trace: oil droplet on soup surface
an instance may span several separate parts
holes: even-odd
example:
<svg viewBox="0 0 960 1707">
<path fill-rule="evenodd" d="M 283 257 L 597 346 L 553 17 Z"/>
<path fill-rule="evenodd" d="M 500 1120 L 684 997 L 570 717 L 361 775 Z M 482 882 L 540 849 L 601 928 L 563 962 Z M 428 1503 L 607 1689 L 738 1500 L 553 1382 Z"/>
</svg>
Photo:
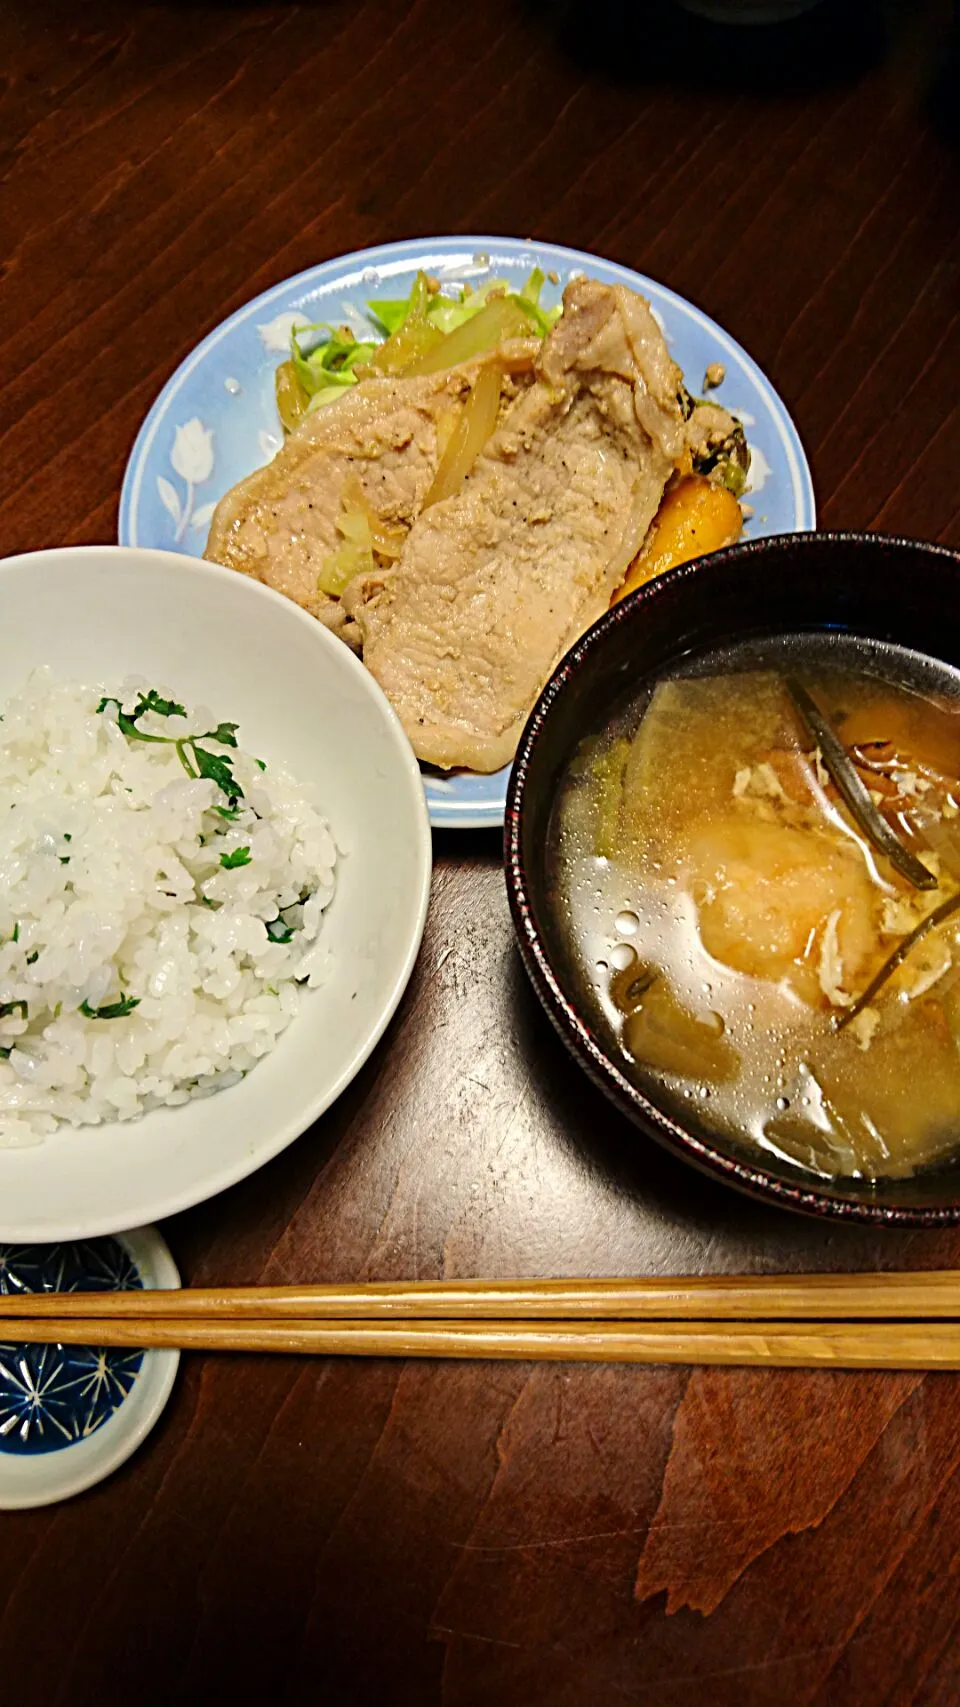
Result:
<svg viewBox="0 0 960 1707">
<path fill-rule="evenodd" d="M 616 944 L 611 951 L 609 958 L 611 967 L 619 971 L 624 970 L 633 964 L 637 958 L 636 951 L 630 944 L 621 942 Z"/>
<path fill-rule="evenodd" d="M 552 819 L 553 853 L 577 992 L 613 1059 L 655 1100 L 709 1102 L 709 1126 L 723 1138 L 754 1144 L 821 1176 L 897 1177 L 960 1146 L 960 910 L 924 936 L 924 915 L 960 896 L 960 820 L 952 807 L 960 785 L 960 681 L 955 673 L 896 648 L 835 635 L 755 643 L 706 657 L 616 714 L 603 731 L 581 742 Z M 918 891 L 864 833 L 795 712 L 783 681 L 801 678 L 856 768 L 877 809 L 935 877 L 937 887 Z M 925 941 L 889 970 L 890 955 L 918 929 Z M 860 1002 L 882 972 L 876 995 Z"/>
</svg>

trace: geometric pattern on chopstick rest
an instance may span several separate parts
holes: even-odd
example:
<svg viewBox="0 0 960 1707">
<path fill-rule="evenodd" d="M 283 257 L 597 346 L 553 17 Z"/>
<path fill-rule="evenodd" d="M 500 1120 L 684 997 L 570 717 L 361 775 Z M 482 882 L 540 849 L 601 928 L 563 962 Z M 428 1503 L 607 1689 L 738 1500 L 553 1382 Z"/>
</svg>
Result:
<svg viewBox="0 0 960 1707">
<path fill-rule="evenodd" d="M 0 1453 L 35 1454 L 65 1449 L 95 1433 L 119 1410 L 137 1382 L 143 1360 L 142 1350 L 7 1343 L 0 1341 Z M 0 1246 L 0 1293 L 142 1290 L 143 1280 L 125 1248 L 113 1237 L 49 1245 Z"/>
</svg>

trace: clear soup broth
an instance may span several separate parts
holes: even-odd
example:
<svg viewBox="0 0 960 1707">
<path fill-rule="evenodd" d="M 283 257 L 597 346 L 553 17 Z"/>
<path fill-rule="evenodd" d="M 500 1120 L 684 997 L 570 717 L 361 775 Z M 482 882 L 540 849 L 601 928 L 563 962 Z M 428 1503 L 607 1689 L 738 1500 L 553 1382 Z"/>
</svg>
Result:
<svg viewBox="0 0 960 1707">
<path fill-rule="evenodd" d="M 901 649 L 834 635 L 764 641 L 702 656 L 581 743 L 560 790 L 551 825 L 551 865 L 563 944 L 585 1007 L 623 1073 L 662 1104 L 697 1109 L 699 1123 L 828 1178 L 903 1177 L 960 1145 L 960 682 L 954 672 Z M 892 834 L 907 856 L 907 877 L 887 851 Z M 862 785 L 849 804 L 849 767 Z M 827 734 L 805 719 L 811 703 Z"/>
</svg>

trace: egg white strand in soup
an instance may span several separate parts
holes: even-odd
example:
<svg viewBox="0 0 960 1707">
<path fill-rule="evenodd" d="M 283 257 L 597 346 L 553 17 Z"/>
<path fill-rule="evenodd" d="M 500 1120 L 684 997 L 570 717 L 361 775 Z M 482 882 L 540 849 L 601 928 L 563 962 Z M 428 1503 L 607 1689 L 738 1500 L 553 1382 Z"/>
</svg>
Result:
<svg viewBox="0 0 960 1707">
<path fill-rule="evenodd" d="M 329 826 L 304 789 L 280 767 L 267 768 L 239 745 L 237 725 L 179 703 L 164 690 L 140 680 L 94 688 L 58 681 L 40 670 L 0 713 L 0 1145 L 34 1144 L 57 1129 L 131 1118 L 236 1084 L 274 1046 L 299 1009 L 303 990 L 321 984 L 327 968 L 321 918 L 334 893 L 337 852 Z"/>
<path fill-rule="evenodd" d="M 846 639 L 801 638 L 739 647 L 701 660 L 691 672 L 657 684 L 648 704 L 626 708 L 603 733 L 583 741 L 559 799 L 553 834 L 564 953 L 613 1054 L 628 1077 L 742 1147 L 756 1146 L 823 1177 L 901 1177 L 957 1148 L 960 1137 L 960 696 L 953 674 L 898 649 Z M 815 696 L 866 786 L 881 850 L 853 815 L 790 699 L 790 676 L 801 678 Z M 884 826 L 916 856 L 922 884 L 910 884 L 881 849 Z"/>
</svg>

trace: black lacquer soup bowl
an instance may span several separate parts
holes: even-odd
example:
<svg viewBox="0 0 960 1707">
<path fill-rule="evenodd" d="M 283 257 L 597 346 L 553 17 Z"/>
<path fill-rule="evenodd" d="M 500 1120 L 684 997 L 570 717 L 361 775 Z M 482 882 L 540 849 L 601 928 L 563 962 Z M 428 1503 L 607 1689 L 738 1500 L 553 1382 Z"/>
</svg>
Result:
<svg viewBox="0 0 960 1707">
<path fill-rule="evenodd" d="M 952 669 L 960 668 L 960 556 L 932 544 L 871 534 L 809 532 L 744 543 L 669 572 L 613 607 L 578 641 L 558 666 L 527 722 L 511 776 L 505 824 L 505 867 L 509 899 L 521 953 L 536 993 L 567 1046 L 586 1073 L 636 1125 L 680 1157 L 725 1182 L 794 1210 L 878 1224 L 936 1227 L 960 1222 L 960 1108 L 957 1115 L 957 1151 L 948 1159 L 903 1179 L 826 1179 L 754 1145 L 712 1130 L 693 1107 L 679 1113 L 675 1101 L 630 1081 L 598 1033 L 566 963 L 551 882 L 551 818 L 567 768 L 582 737 L 603 729 L 626 699 L 639 699 L 661 676 L 723 646 L 794 634 L 841 634 L 909 649 Z"/>
</svg>

